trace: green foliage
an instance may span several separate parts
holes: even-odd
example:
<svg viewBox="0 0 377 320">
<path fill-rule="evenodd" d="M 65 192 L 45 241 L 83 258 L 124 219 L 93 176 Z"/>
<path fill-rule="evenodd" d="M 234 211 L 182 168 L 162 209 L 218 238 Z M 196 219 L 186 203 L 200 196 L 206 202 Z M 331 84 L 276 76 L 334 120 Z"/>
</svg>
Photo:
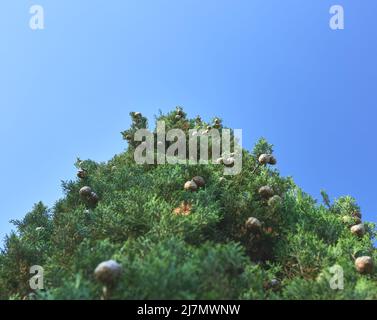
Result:
<svg viewBox="0 0 377 320">
<path fill-rule="evenodd" d="M 257 158 L 262 154 L 272 154 L 273 152 L 273 145 L 268 143 L 268 142 L 265 138 L 261 138 L 256 144 L 253 149 L 253 150 L 252 154 Z"/>
<path fill-rule="evenodd" d="M 360 210 L 355 200 L 348 196 L 340 198 L 331 203 L 326 192 L 321 192 L 324 205 L 320 205 L 296 185 L 291 178 L 281 177 L 278 170 L 258 164 L 258 158 L 262 153 L 273 154 L 273 146 L 264 139 L 259 140 L 251 153 L 243 149 L 243 168 L 241 174 L 233 176 L 223 176 L 223 165 L 202 165 L 136 165 L 133 159 L 133 152 L 140 142 L 132 138 L 137 129 L 148 127 L 147 119 L 138 113 L 131 113 L 132 121 L 131 128 L 121 133 L 129 144 L 128 150 L 115 156 L 106 163 L 77 159 L 75 166 L 85 171 L 85 176 L 73 181 L 62 182 L 64 196 L 49 209 L 39 202 L 22 220 L 12 221 L 18 230 L 6 237 L 0 257 L 0 299 L 100 299 L 104 297 L 103 286 L 94 277 L 94 270 L 100 262 L 113 259 L 122 265 L 122 273 L 115 286 L 108 289 L 105 298 L 116 299 L 377 299 L 377 273 L 362 275 L 355 270 L 354 259 L 363 255 L 371 256 L 377 262 L 377 253 L 372 243 L 376 235 L 373 224 L 365 223 L 367 233 L 359 238 L 351 234 L 348 223 L 343 222 L 344 216 L 354 217 Z M 182 108 L 178 107 L 166 115 L 160 113 L 155 119 L 166 121 L 166 129 L 179 128 L 187 132 L 191 129 L 223 128 L 221 118 L 214 118 L 208 123 L 199 118 L 189 120 Z M 44 290 L 33 291 L 29 286 L 30 268 L 33 264 L 44 267 Z M 344 271 L 344 290 L 332 290 L 328 282 L 332 276 L 330 267 L 340 265 Z M 79 189 L 88 185 L 100 198 L 97 206 L 88 207 L 79 196 Z M 188 192 L 183 189 L 184 183 L 198 175 L 203 177 L 206 185 L 195 192 Z M 271 202 L 261 196 L 258 191 L 261 186 L 270 186 L 277 197 Z M 260 230 L 252 232 L 244 225 L 249 217 L 257 218 L 261 223 Z M 186 211 L 182 215 L 182 205 Z"/>
</svg>

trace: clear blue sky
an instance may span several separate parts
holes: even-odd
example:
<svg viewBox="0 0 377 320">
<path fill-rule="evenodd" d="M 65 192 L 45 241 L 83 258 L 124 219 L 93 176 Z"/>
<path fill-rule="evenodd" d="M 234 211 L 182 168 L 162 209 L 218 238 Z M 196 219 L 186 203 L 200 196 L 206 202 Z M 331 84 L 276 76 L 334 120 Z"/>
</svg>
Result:
<svg viewBox="0 0 377 320">
<path fill-rule="evenodd" d="M 50 206 L 62 195 L 59 181 L 75 178 L 74 162 L 77 156 L 103 162 L 126 148 L 119 132 L 128 127 L 130 110 L 138 110 L 151 117 L 160 109 L 167 111 L 181 104 L 191 116 L 202 114 L 204 118 L 220 115 L 229 127 L 243 129 L 244 146 L 250 149 L 259 136 L 264 136 L 275 145 L 279 168 L 283 175 L 292 175 L 302 188 L 318 199 L 320 188 L 326 189 L 332 198 L 348 194 L 357 198 L 366 220 L 377 222 L 376 182 L 377 174 L 373 167 L 377 160 L 376 138 L 377 4 L 376 0 L 142 0 L 109 0 L 105 1 L 83 0 L 3 0 L 1 4 L 0 41 L 0 238 L 11 230 L 10 219 L 23 217 L 39 199 Z M 44 5 L 45 12 L 45 31 L 32 31 L 29 27 L 29 9 L 32 4 Z M 341 3 L 345 10 L 345 30 L 335 32 L 329 28 L 329 7 Z"/>
</svg>

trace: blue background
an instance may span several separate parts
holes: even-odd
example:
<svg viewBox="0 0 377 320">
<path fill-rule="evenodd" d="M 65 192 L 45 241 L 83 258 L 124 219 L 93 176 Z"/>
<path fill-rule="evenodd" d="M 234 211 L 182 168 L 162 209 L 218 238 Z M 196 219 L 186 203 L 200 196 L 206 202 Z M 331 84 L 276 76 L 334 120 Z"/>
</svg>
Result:
<svg viewBox="0 0 377 320">
<path fill-rule="evenodd" d="M 243 145 L 250 150 L 259 137 L 264 136 L 275 145 L 278 167 L 284 175 L 292 175 L 302 188 L 318 199 L 320 188 L 326 189 L 332 198 L 349 194 L 357 198 L 366 220 L 377 222 L 376 183 L 377 175 L 373 168 L 377 160 L 376 138 L 377 0 L 315 0 L 111 0 L 103 1 L 83 0 L 3 0 L 1 4 L 0 33 L 0 239 L 11 230 L 8 220 L 22 217 L 40 199 L 50 206 L 62 195 L 59 181 L 76 178 L 73 164 L 77 156 L 104 162 L 127 147 L 120 134 L 130 123 L 128 113 L 132 110 L 140 111 L 151 119 L 161 109 L 166 112 L 178 105 L 183 105 L 191 117 L 200 114 L 207 119 L 216 115 L 222 117 L 227 126 L 243 129 Z M 45 30 L 33 31 L 29 28 L 29 7 L 38 3 L 45 8 Z M 345 10 L 345 30 L 334 31 L 329 28 L 329 8 L 335 4 L 342 4 Z"/>
</svg>

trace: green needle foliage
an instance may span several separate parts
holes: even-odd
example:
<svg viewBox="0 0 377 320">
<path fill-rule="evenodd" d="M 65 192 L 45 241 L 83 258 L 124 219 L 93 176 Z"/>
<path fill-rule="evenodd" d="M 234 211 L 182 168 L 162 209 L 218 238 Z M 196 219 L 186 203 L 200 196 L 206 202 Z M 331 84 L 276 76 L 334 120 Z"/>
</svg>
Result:
<svg viewBox="0 0 377 320">
<path fill-rule="evenodd" d="M 146 128 L 148 120 L 138 113 L 131 113 L 133 122 L 131 128 L 121 133 L 129 144 L 128 149 L 105 163 L 77 159 L 75 166 L 82 171 L 79 179 L 62 183 L 65 195 L 49 209 L 40 202 L 21 220 L 12 221 L 17 230 L 6 237 L 0 256 L 0 299 L 272 299 L 377 299 L 377 272 L 359 273 L 355 266 L 355 259 L 361 256 L 369 256 L 377 263 L 377 254 L 373 244 L 375 233 L 373 224 L 364 222 L 365 233 L 354 235 L 349 228 L 360 222 L 358 217 L 360 210 L 355 200 L 347 195 L 331 203 L 326 192 L 322 190 L 323 204 L 319 203 L 299 188 L 290 177 L 282 177 L 272 165 L 259 163 L 260 155 L 273 153 L 272 146 L 264 139 L 259 140 L 251 153 L 243 149 L 243 165 L 241 175 L 223 176 L 224 167 L 218 164 L 200 165 L 138 165 L 133 158 L 133 151 L 140 142 L 134 141 L 133 136 L 138 128 Z M 185 130 L 213 127 L 222 128 L 221 120 L 217 118 L 208 124 L 199 117 L 190 120 L 180 107 L 165 115 L 160 113 L 156 120 L 165 120 L 167 129 L 178 128 Z M 104 295 L 103 286 L 95 276 L 94 271 L 98 264 L 111 259 L 119 262 L 123 271 Z M 31 290 L 29 282 L 32 275 L 29 268 L 38 264 L 44 268 L 44 290 Z M 334 275 L 330 269 L 334 264 L 343 268 L 344 286 L 342 290 L 330 288 L 330 280 Z M 203 177 L 206 185 L 193 192 L 185 191 L 183 185 L 195 176 Z M 88 185 L 98 198 L 98 203 L 91 195 L 83 199 L 78 190 Z M 262 196 L 258 190 L 267 185 L 274 191 L 274 198 Z M 261 224 L 251 231 L 245 222 L 252 216 Z"/>
</svg>

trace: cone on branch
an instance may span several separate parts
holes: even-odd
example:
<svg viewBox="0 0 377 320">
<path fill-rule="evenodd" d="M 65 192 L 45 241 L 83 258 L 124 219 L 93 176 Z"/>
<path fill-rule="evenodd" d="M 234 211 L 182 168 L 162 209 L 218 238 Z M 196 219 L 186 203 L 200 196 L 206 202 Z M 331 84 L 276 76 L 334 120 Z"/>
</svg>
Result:
<svg viewBox="0 0 377 320">
<path fill-rule="evenodd" d="M 96 207 L 99 201 L 99 197 L 98 196 L 95 192 L 91 192 L 91 193 L 88 198 L 88 203 L 90 207 Z"/>
<path fill-rule="evenodd" d="M 263 165 L 264 165 L 268 164 L 270 157 L 270 155 L 268 154 L 261 154 L 258 159 L 258 162 Z"/>
<path fill-rule="evenodd" d="M 189 191 L 193 192 L 197 190 L 198 188 L 197 184 L 192 180 L 189 180 L 191 181 L 187 181 L 184 185 L 184 189 L 187 191 Z"/>
<path fill-rule="evenodd" d="M 111 284 L 112 284 L 117 280 L 121 273 L 122 269 L 120 264 L 113 260 L 107 260 L 109 261 L 104 261 L 99 264 L 96 268 L 94 272 L 96 279 L 100 282 L 106 285 Z"/>
<path fill-rule="evenodd" d="M 273 279 L 272 279 L 266 283 L 265 282 L 264 288 L 267 290 L 272 290 L 274 291 L 279 290 L 280 286 L 281 286 L 281 282 L 277 279 L 275 278 Z"/>
<path fill-rule="evenodd" d="M 262 226 L 261 222 L 256 218 L 254 217 L 249 217 L 246 222 L 245 225 L 247 229 L 248 230 L 252 232 L 259 232 L 261 230 Z"/>
<path fill-rule="evenodd" d="M 263 187 L 259 188 L 258 192 L 261 197 L 265 199 L 267 199 L 271 198 L 274 194 L 274 193 L 273 189 L 269 186 L 261 186 Z"/>
<path fill-rule="evenodd" d="M 83 169 L 79 169 L 77 173 L 77 177 L 81 179 L 83 179 L 87 177 L 87 171 Z"/>
<path fill-rule="evenodd" d="M 374 267 L 374 262 L 372 257 L 368 256 L 360 256 L 362 257 L 358 257 L 355 261 L 355 267 L 358 272 L 362 274 L 369 274 L 373 273 Z"/>
<path fill-rule="evenodd" d="M 198 188 L 201 188 L 205 186 L 205 181 L 203 177 L 199 176 L 196 176 L 192 178 L 192 181 L 196 184 Z"/>
<path fill-rule="evenodd" d="M 264 165 L 268 164 L 273 165 L 275 165 L 277 162 L 276 158 L 273 155 L 269 154 L 261 154 L 258 159 L 259 164 Z"/>
<path fill-rule="evenodd" d="M 276 165 L 277 163 L 277 161 L 275 157 L 271 155 L 269 160 L 268 164 L 272 165 Z"/>
<path fill-rule="evenodd" d="M 89 186 L 85 186 L 83 187 L 79 190 L 79 194 L 81 198 L 86 198 L 90 196 L 92 192 L 92 190 Z"/>
<path fill-rule="evenodd" d="M 350 230 L 352 231 L 350 232 L 356 236 L 360 237 L 364 236 L 365 232 L 366 232 L 364 224 L 359 224 L 352 226 Z"/>
</svg>

